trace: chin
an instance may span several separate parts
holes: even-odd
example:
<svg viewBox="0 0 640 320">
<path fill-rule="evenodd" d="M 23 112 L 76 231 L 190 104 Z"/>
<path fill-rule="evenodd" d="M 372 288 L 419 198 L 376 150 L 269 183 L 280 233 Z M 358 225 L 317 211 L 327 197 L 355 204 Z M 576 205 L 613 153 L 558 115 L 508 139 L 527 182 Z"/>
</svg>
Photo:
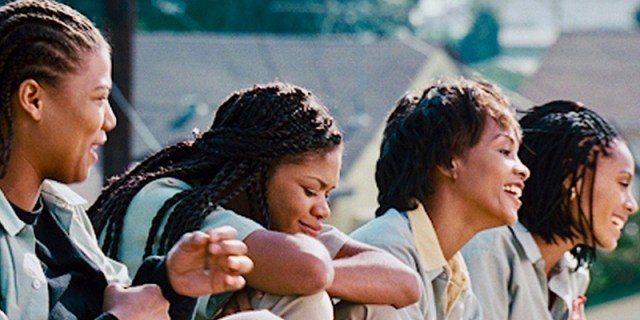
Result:
<svg viewBox="0 0 640 320">
<path fill-rule="evenodd" d="M 597 248 L 605 252 L 610 252 L 616 249 L 618 245 L 617 241 L 613 241 L 612 243 L 607 243 L 603 244 L 599 242 L 597 246 Z"/>
</svg>

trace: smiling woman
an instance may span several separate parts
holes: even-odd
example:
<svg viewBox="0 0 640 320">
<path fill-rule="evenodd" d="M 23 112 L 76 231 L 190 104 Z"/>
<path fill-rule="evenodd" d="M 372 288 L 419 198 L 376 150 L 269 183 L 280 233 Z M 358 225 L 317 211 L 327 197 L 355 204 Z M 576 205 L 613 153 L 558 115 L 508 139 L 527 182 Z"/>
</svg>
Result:
<svg viewBox="0 0 640 320">
<path fill-rule="evenodd" d="M 228 224 L 236 228 L 240 237 L 248 246 L 248 254 L 255 263 L 255 268 L 246 277 L 249 286 L 265 295 L 248 290 L 249 298 L 243 301 L 240 296 L 229 300 L 229 294 L 212 296 L 202 305 L 201 314 L 209 318 L 248 309 L 268 309 L 285 319 L 333 319 L 331 297 L 358 303 L 377 304 L 376 310 L 384 319 L 392 319 L 394 309 L 414 302 L 419 298 L 415 274 L 389 254 L 351 239 L 337 229 L 323 223 L 330 215 L 327 197 L 338 183 L 342 156 L 342 136 L 328 110 L 310 91 L 296 85 L 275 82 L 233 92 L 219 107 L 209 131 L 197 135 L 193 141 L 184 141 L 159 151 L 122 176 L 114 178 L 90 209 L 107 254 L 125 262 L 132 270 L 136 270 L 145 255 L 162 253 L 185 232 L 203 228 Z"/>
<path fill-rule="evenodd" d="M 90 166 L 98 161 L 97 148 L 106 142 L 108 132 L 116 126 L 116 119 L 107 99 L 112 85 L 110 47 L 96 27 L 87 18 L 68 6 L 48 0 L 16 0 L 0 7 L 0 319 L 147 319 L 189 318 L 194 310 L 196 296 L 241 288 L 245 284 L 241 275 L 251 269 L 252 263 L 245 255 L 246 245 L 234 239 L 235 231 L 230 228 L 190 233 L 180 240 L 165 258 L 151 257 L 145 261 L 139 276 L 131 280 L 122 264 L 106 257 L 99 247 L 85 210 L 87 202 L 63 184 L 86 180 Z M 216 268 L 205 270 L 205 260 Z"/>
<path fill-rule="evenodd" d="M 418 272 L 421 278 L 421 298 L 419 302 L 399 311 L 402 319 L 479 319 L 480 307 L 469 285 L 465 262 L 459 252 L 460 248 L 476 234 L 485 229 L 513 223 L 520 204 L 519 196 L 529 173 L 517 156 L 520 139 L 519 127 L 510 104 L 499 88 L 488 82 L 462 79 L 458 81 L 434 83 L 415 93 L 409 93 L 401 98 L 387 120 L 376 170 L 376 181 L 379 191 L 377 217 L 353 232 L 353 238 L 387 250 Z"/>
<path fill-rule="evenodd" d="M 597 248 L 612 250 L 616 247 L 621 231 L 629 216 L 639 208 L 631 192 L 631 186 L 635 172 L 635 164 L 630 150 L 612 126 L 599 115 L 578 103 L 567 101 L 554 101 L 528 110 L 520 121 L 524 134 L 520 157 L 532 172 L 522 196 L 522 206 L 518 214 L 520 222 L 513 226 L 492 230 L 477 236 L 462 250 L 465 258 L 476 262 L 469 267 L 472 282 L 483 305 L 483 316 L 490 319 L 583 319 L 586 290 L 589 282 L 589 267 Z"/>
</svg>

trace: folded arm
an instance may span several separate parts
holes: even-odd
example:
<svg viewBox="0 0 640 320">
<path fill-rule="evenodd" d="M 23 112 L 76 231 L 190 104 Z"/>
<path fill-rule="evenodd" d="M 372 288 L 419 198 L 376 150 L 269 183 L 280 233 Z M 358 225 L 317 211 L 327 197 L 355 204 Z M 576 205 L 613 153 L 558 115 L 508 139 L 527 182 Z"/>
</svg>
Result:
<svg viewBox="0 0 640 320">
<path fill-rule="evenodd" d="M 341 249 L 333 262 L 335 277 L 331 287 L 327 290 L 330 296 L 357 303 L 382 304 L 389 304 L 399 308 L 415 303 L 420 298 L 419 279 L 416 273 L 390 254 L 380 249 L 365 244 L 355 240 L 348 240 Z"/>
<path fill-rule="evenodd" d="M 331 259 L 326 249 L 319 241 L 302 234 L 291 235 L 279 232 L 267 230 L 256 230 L 243 240 L 248 248 L 248 255 L 254 263 L 254 267 L 252 271 L 245 275 L 248 285 L 258 290 L 278 295 L 307 295 L 326 289 L 333 281 L 334 272 L 331 263 Z"/>
</svg>

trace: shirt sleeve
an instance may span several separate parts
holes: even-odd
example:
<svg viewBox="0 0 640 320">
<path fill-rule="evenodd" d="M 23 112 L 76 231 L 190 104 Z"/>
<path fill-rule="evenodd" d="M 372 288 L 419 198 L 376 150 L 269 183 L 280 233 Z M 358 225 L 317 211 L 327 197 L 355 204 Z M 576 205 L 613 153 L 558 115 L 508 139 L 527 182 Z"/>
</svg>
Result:
<svg viewBox="0 0 640 320">
<path fill-rule="evenodd" d="M 350 237 L 336 228 L 330 225 L 323 224 L 320 232 L 317 239 L 326 247 L 331 257 L 334 259 L 345 244 L 350 238 Z"/>
<path fill-rule="evenodd" d="M 253 231 L 264 229 L 261 225 L 256 222 L 229 210 L 219 207 L 208 215 L 202 223 L 201 230 L 205 230 L 225 226 L 230 226 L 237 230 L 237 238 L 240 240 L 245 240 Z"/>
<path fill-rule="evenodd" d="M 181 295 L 176 292 L 170 284 L 168 279 L 165 261 L 166 261 L 164 256 L 151 256 L 146 258 L 136 274 L 133 281 L 132 285 L 139 285 L 149 283 L 157 284 L 161 289 L 164 297 L 169 301 L 170 305 L 169 312 L 171 319 L 191 319 L 195 310 L 197 299 Z"/>
</svg>

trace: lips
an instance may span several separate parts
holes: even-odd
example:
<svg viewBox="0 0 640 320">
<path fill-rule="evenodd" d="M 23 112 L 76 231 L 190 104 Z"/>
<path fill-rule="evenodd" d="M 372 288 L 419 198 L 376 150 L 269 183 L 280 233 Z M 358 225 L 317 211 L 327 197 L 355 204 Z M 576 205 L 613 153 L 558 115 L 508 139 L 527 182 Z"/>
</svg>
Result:
<svg viewBox="0 0 640 320">
<path fill-rule="evenodd" d="M 319 225 L 311 225 L 301 222 L 299 222 L 300 226 L 301 226 L 302 232 L 308 235 L 313 237 L 317 237 L 319 235 L 321 228 L 321 226 Z"/>
<path fill-rule="evenodd" d="M 513 195 L 518 198 L 520 198 L 522 194 L 523 187 L 522 184 L 508 184 L 510 185 L 505 185 L 503 188 L 504 191 Z"/>
<path fill-rule="evenodd" d="M 626 218 L 617 214 L 613 214 L 611 220 L 616 229 L 621 230 L 623 230 L 622 229 L 626 223 Z"/>
</svg>

